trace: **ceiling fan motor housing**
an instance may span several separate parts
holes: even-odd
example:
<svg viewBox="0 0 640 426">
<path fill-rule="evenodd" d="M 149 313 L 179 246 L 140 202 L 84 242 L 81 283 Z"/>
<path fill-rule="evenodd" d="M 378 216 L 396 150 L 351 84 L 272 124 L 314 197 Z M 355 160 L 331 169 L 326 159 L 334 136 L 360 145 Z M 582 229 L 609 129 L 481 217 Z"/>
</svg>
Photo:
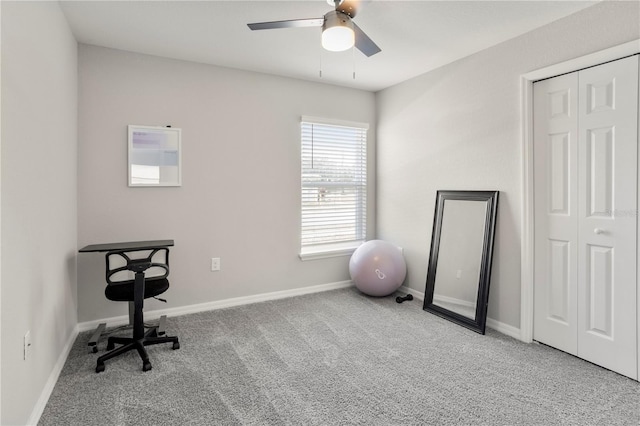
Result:
<svg viewBox="0 0 640 426">
<path fill-rule="evenodd" d="M 344 13 L 348 15 L 352 18 L 354 18 L 358 8 L 360 4 L 360 0 L 347 0 L 349 1 L 341 0 L 327 0 L 327 3 L 335 8 L 335 10 Z"/>
<path fill-rule="evenodd" d="M 344 13 L 337 11 L 331 11 L 324 15 L 324 20 L 322 28 L 322 44 L 325 49 L 332 51 L 343 51 L 353 47 L 355 38 L 353 24 L 350 17 Z"/>
</svg>

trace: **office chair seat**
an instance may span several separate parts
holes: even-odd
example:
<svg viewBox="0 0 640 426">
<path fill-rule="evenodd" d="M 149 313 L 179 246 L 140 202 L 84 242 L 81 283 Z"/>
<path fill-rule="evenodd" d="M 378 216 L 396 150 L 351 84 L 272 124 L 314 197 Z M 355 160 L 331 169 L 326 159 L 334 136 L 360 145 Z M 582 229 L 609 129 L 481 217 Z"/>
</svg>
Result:
<svg viewBox="0 0 640 426">
<path fill-rule="evenodd" d="M 109 284 L 105 289 L 105 295 L 107 299 L 114 301 L 134 301 L 134 280 L 114 284 Z M 158 279 L 149 279 L 145 280 L 144 299 L 157 296 L 165 292 L 169 287 L 169 281 L 165 278 L 160 278 Z"/>
</svg>

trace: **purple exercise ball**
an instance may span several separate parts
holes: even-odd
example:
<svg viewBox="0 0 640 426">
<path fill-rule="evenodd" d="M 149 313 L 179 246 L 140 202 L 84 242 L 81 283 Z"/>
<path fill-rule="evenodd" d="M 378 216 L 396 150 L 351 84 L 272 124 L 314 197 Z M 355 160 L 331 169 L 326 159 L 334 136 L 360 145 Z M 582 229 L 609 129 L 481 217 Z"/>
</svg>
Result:
<svg viewBox="0 0 640 426">
<path fill-rule="evenodd" d="M 349 263 L 349 269 L 350 275 L 357 288 L 363 293 L 372 296 L 386 296 L 396 291 L 402 284 L 406 276 L 406 264 L 400 248 L 388 242 L 380 240 L 370 240 L 358 247 L 353 253 Z"/>
</svg>

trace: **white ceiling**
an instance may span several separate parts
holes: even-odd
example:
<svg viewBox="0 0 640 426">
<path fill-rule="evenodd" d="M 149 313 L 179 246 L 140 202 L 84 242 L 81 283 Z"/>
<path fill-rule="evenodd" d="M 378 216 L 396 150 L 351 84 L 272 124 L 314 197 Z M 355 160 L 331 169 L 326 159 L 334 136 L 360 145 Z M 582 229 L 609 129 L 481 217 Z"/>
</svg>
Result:
<svg viewBox="0 0 640 426">
<path fill-rule="evenodd" d="M 373 91 L 377 91 L 517 36 L 595 4 L 596 0 L 584 1 L 393 1 L 372 0 L 365 3 L 353 21 L 382 48 L 382 52 L 368 58 L 357 50 L 337 53 L 324 51 L 320 45 L 321 28 L 300 28 L 252 31 L 245 24 L 255 22 L 321 17 L 332 8 L 323 0 L 273 1 L 184 1 L 61 1 L 63 11 L 77 40 L 83 43 L 178 59 L 310 80 Z"/>
</svg>

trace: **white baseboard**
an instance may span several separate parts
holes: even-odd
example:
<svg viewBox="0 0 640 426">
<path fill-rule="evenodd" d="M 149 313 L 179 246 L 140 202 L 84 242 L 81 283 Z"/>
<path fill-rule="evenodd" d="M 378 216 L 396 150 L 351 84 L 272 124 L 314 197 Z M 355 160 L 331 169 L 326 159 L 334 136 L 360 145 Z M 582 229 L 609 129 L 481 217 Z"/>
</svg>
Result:
<svg viewBox="0 0 640 426">
<path fill-rule="evenodd" d="M 350 287 L 354 284 L 350 280 L 293 289 L 234 298 L 210 302 L 179 307 L 149 311 L 145 311 L 145 319 L 156 319 L 163 315 L 169 316 L 177 316 L 214 310 L 280 299 L 338 289 Z M 129 323 L 129 315 L 120 316 L 78 323 L 78 327 L 79 331 L 93 330 L 101 323 L 107 323 L 108 327 L 125 325 Z"/>
<path fill-rule="evenodd" d="M 501 333 L 519 340 L 521 340 L 521 330 L 518 328 L 501 322 L 491 318 L 487 318 L 486 326 L 490 328 Z M 405 286 L 399 288 L 400 292 L 407 294 L 411 294 L 417 299 L 424 302 L 424 293 L 418 291 Z"/>
<path fill-rule="evenodd" d="M 487 318 L 487 327 L 506 335 L 514 338 L 521 341 L 521 333 L 520 329 L 510 325 L 501 322 L 491 318 Z"/>
<path fill-rule="evenodd" d="M 79 333 L 78 326 L 76 326 L 70 335 L 56 363 L 53 368 L 36 404 L 33 409 L 26 425 L 37 425 L 49 399 L 74 343 Z"/>
</svg>

